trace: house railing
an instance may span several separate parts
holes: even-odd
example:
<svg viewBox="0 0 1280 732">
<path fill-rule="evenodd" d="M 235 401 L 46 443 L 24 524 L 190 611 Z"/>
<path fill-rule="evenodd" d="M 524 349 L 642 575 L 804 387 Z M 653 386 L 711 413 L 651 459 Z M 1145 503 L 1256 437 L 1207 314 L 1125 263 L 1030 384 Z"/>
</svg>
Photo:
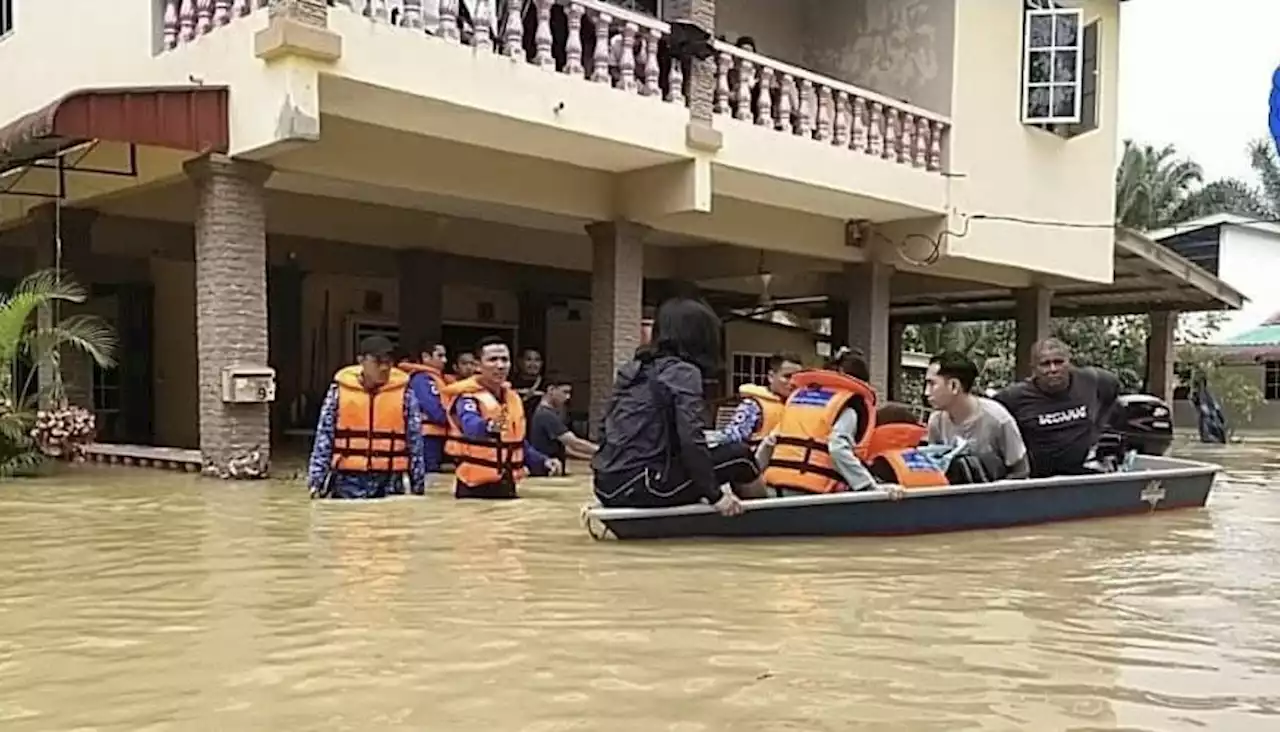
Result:
<svg viewBox="0 0 1280 732">
<path fill-rule="evenodd" d="M 787 64 L 721 41 L 716 41 L 717 73 L 714 112 L 789 135 L 804 137 L 836 147 L 935 172 L 942 171 L 946 138 L 950 129 L 950 120 L 943 116 L 805 69 Z"/>
<path fill-rule="evenodd" d="M 680 105 L 686 104 L 686 84 L 683 63 L 671 63 L 662 42 L 670 33 L 670 25 L 650 16 L 597 0 L 445 0 L 430 3 L 431 14 L 422 0 L 338 0 L 332 10 L 358 13 L 372 22 L 387 24 L 518 61 L 630 93 Z M 164 0 L 162 47 L 169 50 L 193 41 L 266 6 L 268 0 Z"/>
<path fill-rule="evenodd" d="M 354 12 L 374 23 L 381 23 L 492 54 L 665 103 L 687 105 L 686 64 L 671 60 L 663 43 L 672 33 L 668 22 L 598 0 L 337 0 L 331 12 Z M 941 115 L 721 41 L 715 41 L 716 73 L 714 112 L 778 132 L 931 172 L 942 172 L 950 120 Z M 269 0 L 163 0 L 162 48 L 175 49 L 266 7 Z"/>
</svg>

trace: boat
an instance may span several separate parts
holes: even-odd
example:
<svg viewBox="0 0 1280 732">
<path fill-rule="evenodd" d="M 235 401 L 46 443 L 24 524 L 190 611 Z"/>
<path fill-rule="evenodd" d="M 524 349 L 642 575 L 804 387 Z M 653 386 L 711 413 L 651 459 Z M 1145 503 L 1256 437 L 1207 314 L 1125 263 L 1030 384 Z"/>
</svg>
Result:
<svg viewBox="0 0 1280 732">
<path fill-rule="evenodd" d="M 594 537 L 602 538 L 601 527 L 620 540 L 707 537 L 897 536 L 987 529 L 1205 507 L 1220 466 L 1164 456 L 1137 455 L 1128 470 L 1075 476 L 1009 480 L 988 483 L 911 490 L 896 500 L 885 490 L 780 497 L 745 501 L 746 512 L 736 517 L 721 517 L 707 504 L 652 509 L 591 507 L 584 510 L 585 523 Z"/>
</svg>

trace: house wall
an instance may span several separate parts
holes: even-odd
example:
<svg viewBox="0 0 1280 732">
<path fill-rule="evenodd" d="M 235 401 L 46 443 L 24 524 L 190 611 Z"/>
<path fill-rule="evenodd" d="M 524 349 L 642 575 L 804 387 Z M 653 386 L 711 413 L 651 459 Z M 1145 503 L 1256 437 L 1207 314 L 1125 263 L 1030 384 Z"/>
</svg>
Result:
<svg viewBox="0 0 1280 732">
<path fill-rule="evenodd" d="M 1113 275 L 1114 170 L 1117 162 L 1117 113 L 1120 17 L 1118 0 L 1082 0 L 1086 23 L 1099 21 L 1099 126 L 1095 131 L 1069 139 L 1021 124 L 1021 76 L 1024 25 L 1021 2 L 994 2 L 990 0 L 955 0 L 956 46 L 950 152 L 953 206 L 971 216 L 1010 217 L 1044 223 L 1034 224 L 988 218 L 952 223 L 952 231 L 963 233 L 947 237 L 949 254 L 1090 281 L 1111 282 Z"/>
<path fill-rule="evenodd" d="M 1280 234 L 1239 226 L 1224 225 L 1221 229 L 1218 277 L 1246 297 L 1247 301 L 1240 310 L 1227 313 L 1215 340 L 1224 340 L 1260 325 L 1270 317 L 1280 311 L 1280 289 L 1276 285 L 1276 273 L 1280 271 Z"/>
<path fill-rule="evenodd" d="M 946 115 L 950 114 L 954 56 L 955 0 L 794 0 L 785 3 L 774 0 L 722 0 L 717 3 L 717 32 L 733 42 L 742 35 L 753 37 L 761 54 Z"/>
</svg>

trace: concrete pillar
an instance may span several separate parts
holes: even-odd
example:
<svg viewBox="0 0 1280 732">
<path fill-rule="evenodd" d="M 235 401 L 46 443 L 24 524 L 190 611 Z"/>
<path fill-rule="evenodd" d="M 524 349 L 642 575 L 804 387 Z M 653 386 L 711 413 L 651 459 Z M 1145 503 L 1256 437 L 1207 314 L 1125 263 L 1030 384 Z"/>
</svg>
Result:
<svg viewBox="0 0 1280 732">
<path fill-rule="evenodd" d="M 214 154 L 186 163 L 185 170 L 197 189 L 195 226 L 196 314 L 199 384 L 199 443 L 207 475 L 229 477 L 229 464 L 246 465 L 256 451 L 262 471 L 270 458 L 270 404 L 225 404 L 220 396 L 223 370 L 233 365 L 257 367 L 268 366 L 267 265 L 265 183 L 272 170 L 266 166 Z"/>
<path fill-rule="evenodd" d="M 611 393 L 617 368 L 632 357 L 639 345 L 643 305 L 643 289 L 644 241 L 650 231 L 648 227 L 630 222 L 595 222 L 586 227 L 593 244 L 591 296 L 592 300 L 590 331 L 591 343 L 590 368 L 590 426 L 593 437 L 597 437 L 600 421 Z"/>
<path fill-rule="evenodd" d="M 1052 291 L 1042 287 L 1032 287 L 1015 291 L 1016 352 L 1015 373 L 1016 378 L 1027 378 L 1033 375 L 1034 367 L 1031 357 L 1032 346 L 1038 341 L 1050 336 Z"/>
<path fill-rule="evenodd" d="M 1147 343 L 1146 374 L 1146 391 L 1172 404 L 1175 377 L 1174 373 L 1175 359 L 1175 334 L 1179 314 L 1175 311 L 1152 311 L 1149 315 L 1150 331 Z"/>
<path fill-rule="evenodd" d="M 398 315 L 400 346 L 405 352 L 416 358 L 416 351 L 425 341 L 439 340 L 442 334 L 444 268 L 440 258 L 447 255 L 419 249 L 409 249 L 399 252 Z"/>
<path fill-rule="evenodd" d="M 714 57 L 704 60 L 693 60 L 686 76 L 691 121 L 709 126 L 713 117 L 716 80 L 716 61 Z M 664 18 L 669 21 L 688 21 L 709 33 L 714 38 L 715 34 L 716 8 L 716 0 L 662 0 L 663 4 Z"/>
<path fill-rule="evenodd" d="M 862 351 L 866 356 L 871 374 L 871 382 L 881 395 L 886 394 L 889 386 L 890 358 L 890 314 L 891 282 L 894 269 L 892 265 L 874 261 L 846 265 L 836 284 L 836 299 L 845 303 L 844 315 L 833 317 L 833 338 L 838 346 L 841 342 Z"/>
<path fill-rule="evenodd" d="M 903 343 L 905 327 L 903 323 L 890 323 L 888 354 L 889 361 L 888 376 L 888 385 L 885 398 L 896 401 L 905 401 L 902 393 L 902 371 Z M 910 398 L 905 400 L 914 403 Z"/>
</svg>

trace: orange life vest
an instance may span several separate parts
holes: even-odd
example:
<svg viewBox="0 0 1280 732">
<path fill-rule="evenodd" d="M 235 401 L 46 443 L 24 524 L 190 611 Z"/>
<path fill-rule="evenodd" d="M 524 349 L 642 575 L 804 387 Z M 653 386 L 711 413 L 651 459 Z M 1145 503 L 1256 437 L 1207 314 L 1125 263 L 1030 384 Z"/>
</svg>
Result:
<svg viewBox="0 0 1280 732">
<path fill-rule="evenodd" d="M 865 459 L 868 440 L 875 429 L 876 394 L 871 386 L 860 380 L 828 369 L 798 372 L 791 379 L 793 390 L 785 405 L 778 428 L 777 442 L 764 475 L 766 483 L 773 487 L 816 493 L 828 493 L 847 489 L 844 480 L 837 471 L 828 450 L 828 439 L 836 422 L 846 407 L 854 409 L 858 419 L 858 433 L 855 437 L 855 451 L 858 459 Z"/>
<path fill-rule="evenodd" d="M 785 404 L 782 398 L 767 388 L 754 384 L 745 384 L 740 386 L 738 392 L 742 397 L 754 400 L 759 406 L 761 410 L 761 418 L 760 423 L 749 437 L 748 442 L 753 445 L 757 444 L 780 424 Z"/>
<path fill-rule="evenodd" d="M 360 366 L 349 366 L 336 373 L 334 381 L 338 389 L 338 406 L 334 435 L 332 467 L 338 471 L 403 473 L 409 470 L 410 463 L 404 411 L 409 378 L 403 371 L 393 368 L 386 383 L 372 391 L 363 386 Z"/>
<path fill-rule="evenodd" d="M 502 401 L 473 377 L 450 385 L 449 430 L 444 452 L 457 460 L 455 475 L 466 486 L 473 487 L 495 483 L 507 476 L 517 483 L 526 476 L 523 447 L 526 431 L 525 415 L 520 395 L 508 384 L 504 384 Z M 479 415 L 482 419 L 503 423 L 501 435 L 474 438 L 465 435 L 453 410 L 456 400 L 464 396 L 473 398 L 479 406 Z"/>
<path fill-rule="evenodd" d="M 937 466 L 915 447 L 902 449 L 890 449 L 876 456 L 872 463 L 872 474 L 882 475 L 887 472 L 893 476 L 893 482 L 907 489 L 935 488 L 951 485 L 944 472 L 940 471 Z"/>
<path fill-rule="evenodd" d="M 397 367 L 411 376 L 421 373 L 425 374 L 432 381 L 441 397 L 443 407 L 443 395 L 446 384 L 445 375 L 439 370 L 426 365 L 412 362 L 403 362 Z M 440 424 L 427 421 L 424 413 L 422 424 L 422 434 L 427 437 L 445 437 L 447 433 L 447 424 Z"/>
<path fill-rule="evenodd" d="M 873 460 L 877 457 L 890 451 L 917 448 L 927 436 L 927 427 L 918 424 L 892 423 L 877 426 L 868 439 L 866 451 L 866 460 Z"/>
</svg>

